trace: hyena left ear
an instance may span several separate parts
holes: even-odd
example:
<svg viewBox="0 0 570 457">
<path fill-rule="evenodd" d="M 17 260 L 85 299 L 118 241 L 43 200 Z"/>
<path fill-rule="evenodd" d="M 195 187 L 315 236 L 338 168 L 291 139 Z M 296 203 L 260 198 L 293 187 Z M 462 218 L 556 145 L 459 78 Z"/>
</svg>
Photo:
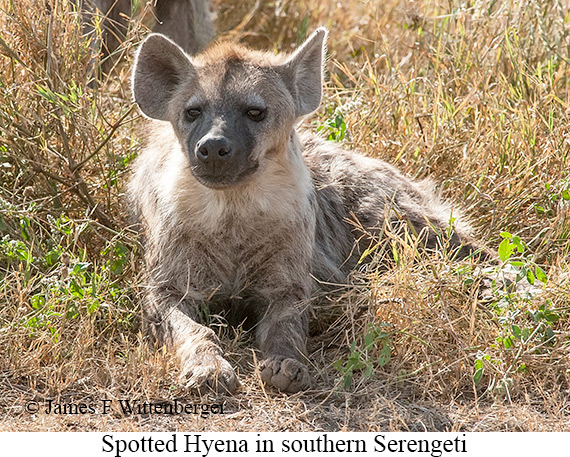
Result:
<svg viewBox="0 0 570 457">
<path fill-rule="evenodd" d="M 299 117 L 310 113 L 316 110 L 320 103 L 322 95 L 323 79 L 323 72 L 326 40 L 328 33 L 326 28 L 320 27 L 304 42 L 302 46 L 293 53 L 281 66 L 281 71 L 286 83 L 290 90 L 296 102 L 296 116 Z"/>
<path fill-rule="evenodd" d="M 182 84 L 195 79 L 196 75 L 195 69 L 189 58 L 179 46 L 162 34 L 151 34 L 142 43 L 136 55 L 132 78 L 132 89 L 134 98 L 144 115 L 152 119 L 163 120 L 168 120 L 168 108 L 173 95 L 178 87 Z"/>
</svg>

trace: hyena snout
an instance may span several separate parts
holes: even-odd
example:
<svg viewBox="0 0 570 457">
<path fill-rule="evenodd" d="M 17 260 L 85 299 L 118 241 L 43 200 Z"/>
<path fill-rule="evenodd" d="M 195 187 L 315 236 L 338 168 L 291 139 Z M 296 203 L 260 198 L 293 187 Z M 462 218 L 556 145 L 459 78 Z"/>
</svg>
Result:
<svg viewBox="0 0 570 457">
<path fill-rule="evenodd" d="M 208 134 L 198 141 L 193 149 L 194 151 L 190 158 L 192 174 L 204 185 L 215 189 L 231 187 L 243 182 L 257 170 L 258 166 L 257 161 L 251 159 L 246 152 L 247 149 L 243 147 L 237 142 L 225 135 L 221 134 Z"/>
<path fill-rule="evenodd" d="M 209 165 L 213 170 L 216 166 L 223 166 L 232 160 L 232 146 L 226 137 L 210 137 L 204 139 L 197 144 L 195 153 L 198 160 L 204 164 Z"/>
</svg>

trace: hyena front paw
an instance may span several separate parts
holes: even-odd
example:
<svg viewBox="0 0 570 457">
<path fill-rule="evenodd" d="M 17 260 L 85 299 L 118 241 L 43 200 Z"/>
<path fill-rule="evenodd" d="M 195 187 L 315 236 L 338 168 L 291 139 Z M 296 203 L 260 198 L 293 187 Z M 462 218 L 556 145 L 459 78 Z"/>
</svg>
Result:
<svg viewBox="0 0 570 457">
<path fill-rule="evenodd" d="M 295 393 L 299 391 L 308 389 L 311 385 L 311 378 L 307 367 L 302 363 L 295 359 L 281 356 L 272 356 L 260 362 L 261 377 L 264 383 L 275 387 L 282 392 L 291 393 Z"/>
<path fill-rule="evenodd" d="M 184 385 L 188 388 L 197 390 L 201 393 L 205 393 L 211 391 L 231 393 L 235 391 L 239 385 L 239 381 L 232 366 L 222 356 L 215 354 L 203 354 L 205 355 L 191 357 L 186 360 L 182 367 L 181 375 L 181 379 Z"/>
</svg>

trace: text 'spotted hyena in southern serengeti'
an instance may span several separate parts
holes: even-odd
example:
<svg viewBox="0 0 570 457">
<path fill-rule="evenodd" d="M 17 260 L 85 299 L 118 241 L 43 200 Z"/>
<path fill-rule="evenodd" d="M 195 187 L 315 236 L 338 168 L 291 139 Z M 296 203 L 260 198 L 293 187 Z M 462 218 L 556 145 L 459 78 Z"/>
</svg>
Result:
<svg viewBox="0 0 570 457">
<path fill-rule="evenodd" d="M 221 43 L 192 58 L 166 37 L 152 33 L 138 50 L 133 77 L 134 98 L 144 115 L 151 119 L 146 146 L 136 164 L 129 190 L 144 231 L 148 291 L 144 308 L 146 323 L 154 336 L 176 354 L 188 386 L 235 391 L 239 382 L 231 365 L 225 360 L 214 332 L 198 322 L 200 311 L 206 305 L 212 313 L 225 313 L 239 324 L 244 320 L 254 328 L 256 343 L 261 353 L 260 371 L 264 382 L 282 391 L 295 392 L 310 387 L 311 378 L 305 362 L 309 304 L 313 288 L 321 282 L 342 282 L 369 243 L 355 227 L 354 219 L 372 236 L 387 225 L 409 224 L 428 247 L 435 247 L 439 236 L 446 233 L 451 216 L 450 206 L 436 195 L 430 183 L 411 180 L 385 162 L 348 151 L 308 133 L 299 134 L 295 128 L 300 118 L 316 110 L 321 102 L 326 29 L 320 28 L 294 53 L 277 55 L 250 50 L 235 44 Z M 478 250 L 468 235 L 468 226 L 458 220 L 448 241 L 461 257 Z"/>
</svg>

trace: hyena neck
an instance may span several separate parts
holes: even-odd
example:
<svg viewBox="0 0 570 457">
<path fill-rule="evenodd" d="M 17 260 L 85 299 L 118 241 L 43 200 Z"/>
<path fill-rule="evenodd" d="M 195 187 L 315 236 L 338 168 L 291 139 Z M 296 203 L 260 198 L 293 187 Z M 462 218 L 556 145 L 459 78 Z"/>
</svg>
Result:
<svg viewBox="0 0 570 457">
<path fill-rule="evenodd" d="M 243 188 L 230 189 L 217 194 L 230 212 L 238 213 L 245 212 L 244 217 L 259 217 L 290 222 L 295 222 L 299 215 L 309 203 L 310 197 L 313 191 L 312 183 L 308 169 L 303 160 L 301 143 L 296 131 L 292 130 L 286 145 L 281 151 L 277 151 L 262 158 L 259 173 Z"/>
</svg>

